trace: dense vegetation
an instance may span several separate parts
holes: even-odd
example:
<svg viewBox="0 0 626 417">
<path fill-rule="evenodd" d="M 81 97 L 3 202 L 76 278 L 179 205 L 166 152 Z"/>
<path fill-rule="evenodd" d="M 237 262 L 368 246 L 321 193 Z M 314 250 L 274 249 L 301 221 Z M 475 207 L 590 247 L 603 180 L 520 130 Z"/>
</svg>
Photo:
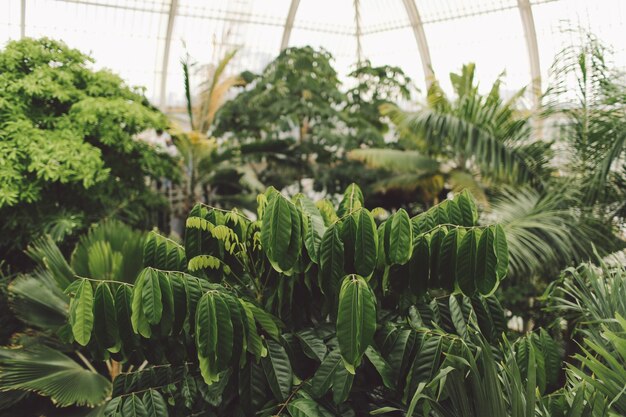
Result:
<svg viewBox="0 0 626 417">
<path fill-rule="evenodd" d="M 179 155 L 172 159 L 135 138 L 140 131 L 167 126 L 167 118 L 113 74 L 89 69 L 87 57 L 57 41 L 28 39 L 8 44 L 0 56 L 0 212 L 2 216 L 0 306 L 0 415 L 80 415 L 103 416 L 448 416 L 593 417 L 626 415 L 626 353 L 626 262 L 622 251 L 626 194 L 624 76 L 607 65 L 607 50 L 591 36 L 558 55 L 543 107 L 534 113 L 523 109 L 524 90 L 504 98 L 499 78 L 483 95 L 478 87 L 473 63 L 451 76 L 452 96 L 434 81 L 421 104 L 403 110 L 415 92 L 400 68 L 360 63 L 344 85 L 333 68 L 331 54 L 308 47 L 286 49 L 259 74 L 226 75 L 235 51 L 198 74 L 189 56 L 183 61 L 188 125 L 168 124 Z M 172 180 L 182 199 L 170 208 L 157 192 L 156 183 Z M 169 210 L 182 226 L 171 230 L 158 222 Z"/>
<path fill-rule="evenodd" d="M 43 233 L 49 234 L 57 241 L 85 229 L 93 222 L 108 216 L 115 216 L 137 226 L 150 227 L 154 224 L 154 212 L 164 208 L 164 201 L 146 186 L 145 177 L 155 180 L 165 176 L 176 177 L 175 164 L 167 156 L 159 154 L 147 145 L 132 138 L 145 129 L 166 126 L 166 120 L 140 93 L 127 87 L 119 77 L 107 71 L 92 71 L 88 65 L 91 59 L 59 42 L 47 39 L 35 40 L 26 39 L 18 42 L 9 42 L 0 54 L 0 205 L 0 257 L 11 264 L 20 265 L 21 253 L 28 243 Z"/>
</svg>

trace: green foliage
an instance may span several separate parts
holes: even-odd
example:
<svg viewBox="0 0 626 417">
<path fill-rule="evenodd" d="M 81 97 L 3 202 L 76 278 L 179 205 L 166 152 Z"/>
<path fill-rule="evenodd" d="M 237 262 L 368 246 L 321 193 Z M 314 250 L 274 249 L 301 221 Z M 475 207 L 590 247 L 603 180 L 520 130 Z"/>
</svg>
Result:
<svg viewBox="0 0 626 417">
<path fill-rule="evenodd" d="M 305 178 L 314 178 L 316 188 L 338 194 L 357 177 L 362 178 L 359 166 L 346 160 L 343 150 L 350 150 L 364 144 L 381 146 L 389 131 L 388 120 L 381 116 L 379 106 L 410 97 L 410 80 L 399 68 L 387 66 L 375 67 L 365 61 L 348 76 L 355 80 L 350 89 L 344 90 L 331 63 L 332 57 L 326 50 L 316 50 L 310 47 L 286 49 L 259 74 L 241 74 L 248 82 L 245 89 L 232 100 L 225 103 L 216 115 L 214 128 L 210 133 L 240 145 L 244 162 L 252 162 L 261 182 L 281 189 Z M 261 148 L 263 152 L 254 152 L 254 148 Z M 364 181 L 374 181 L 373 177 Z"/>
<path fill-rule="evenodd" d="M 446 331 L 461 341 L 474 332 L 483 332 L 488 340 L 496 341 L 505 329 L 504 313 L 496 300 L 455 290 L 459 268 L 468 263 L 496 280 L 485 287 L 498 284 L 495 227 L 481 228 L 475 225 L 474 203 L 466 192 L 412 219 L 402 210 L 378 224 L 364 205 L 361 189 L 352 184 L 337 209 L 323 203 L 319 205 L 331 220 L 327 225 L 316 205 L 301 194 L 291 200 L 272 189 L 258 198 L 260 220 L 250 221 L 238 211 L 222 211 L 199 204 L 190 210 L 184 248 L 152 232 L 144 243 L 145 265 L 135 280 L 102 280 L 78 277 L 64 290 L 69 296 L 69 324 L 74 344 L 88 347 L 96 358 L 110 358 L 134 365 L 145 359 L 149 368 L 124 375 L 105 409 L 105 415 L 133 415 L 193 413 L 204 412 L 241 415 L 257 412 L 280 413 L 281 408 L 294 415 L 334 415 L 371 410 L 382 400 L 375 394 L 380 388 L 408 404 L 415 386 L 435 376 L 450 345 Z M 483 242 L 494 254 L 492 262 L 485 262 L 474 253 L 465 253 L 455 239 L 444 240 L 462 230 L 469 234 L 482 230 L 495 238 Z M 428 249 L 420 255 L 429 267 L 424 276 L 414 276 L 417 241 Z M 440 261 L 459 258 L 457 270 L 443 279 Z M 433 258 L 435 234 L 446 243 L 446 256 Z M 449 292 L 444 298 L 432 298 L 428 291 Z M 470 273 L 472 282 L 482 282 L 474 270 Z M 358 405 L 364 389 L 372 391 Z M 312 237 L 308 229 L 316 221 Z M 440 283 L 448 282 L 446 291 Z"/>
<path fill-rule="evenodd" d="M 72 359 L 58 351 L 44 346 L 34 348 L 20 349 L 0 348 L 0 391 L 15 390 L 32 392 L 51 397 L 61 406 L 76 405 L 89 405 L 93 406 L 102 404 L 110 393 L 111 383 L 105 378 L 99 374 L 85 369 Z"/>
<path fill-rule="evenodd" d="M 132 137 L 145 129 L 164 126 L 165 121 L 162 115 L 148 104 L 140 91 L 127 87 L 120 78 L 107 71 L 94 71 L 89 68 L 90 58 L 60 42 L 44 38 L 39 40 L 27 39 L 8 43 L 0 55 L 0 120 L 0 152 L 3 156 L 0 171 L 0 215 L 3 219 L 0 253 L 3 258 L 17 258 L 16 252 L 46 229 L 62 240 L 65 233 L 73 233 L 107 215 L 114 215 L 141 224 L 147 214 L 146 208 L 157 208 L 159 199 L 146 187 L 145 176 L 155 179 L 165 176 L 176 177 L 172 160 Z"/>
</svg>

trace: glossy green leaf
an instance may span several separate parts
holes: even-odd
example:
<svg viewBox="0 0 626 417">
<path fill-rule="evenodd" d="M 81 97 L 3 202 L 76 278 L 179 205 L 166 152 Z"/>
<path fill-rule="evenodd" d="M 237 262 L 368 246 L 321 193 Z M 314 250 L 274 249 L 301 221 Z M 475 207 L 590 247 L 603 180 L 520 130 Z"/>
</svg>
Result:
<svg viewBox="0 0 626 417">
<path fill-rule="evenodd" d="M 509 254 L 507 242 L 505 233 L 503 228 L 501 225 L 491 226 L 494 236 L 494 247 L 496 252 L 497 260 L 497 275 L 499 280 L 504 279 L 508 272 Z"/>
<path fill-rule="evenodd" d="M 429 235 L 422 234 L 417 239 L 415 243 L 413 254 L 409 263 L 410 277 L 409 285 L 413 293 L 418 296 L 423 295 L 427 292 L 429 284 L 430 270 L 430 254 Z"/>
<path fill-rule="evenodd" d="M 285 401 L 291 392 L 293 373 L 289 358 L 284 348 L 278 343 L 271 340 L 267 340 L 267 345 L 268 355 L 264 358 L 261 361 L 269 386 L 276 399 L 280 401 Z"/>
<path fill-rule="evenodd" d="M 69 309 L 69 321 L 72 328 L 72 332 L 77 343 L 86 346 L 90 341 L 94 323 L 93 308 L 94 301 L 92 285 L 89 280 L 81 279 L 76 289 L 74 297 L 71 299 Z"/>
<path fill-rule="evenodd" d="M 304 398 L 299 398 L 292 401 L 287 405 L 287 409 L 292 417 L 333 417 L 333 414 L 329 412 L 323 407 L 312 399 Z"/>
<path fill-rule="evenodd" d="M 333 383 L 334 376 L 338 369 L 343 369 L 344 367 L 339 350 L 336 349 L 328 354 L 323 360 L 310 381 L 310 383 L 312 390 L 312 395 L 316 398 L 320 398 L 329 390 Z"/>
<path fill-rule="evenodd" d="M 372 343 L 376 325 L 376 314 L 375 297 L 366 281 L 358 275 L 349 275 L 344 278 L 339 297 L 339 304 L 337 318 L 337 338 L 346 369 L 353 374 L 361 362 L 361 358 L 367 347 Z"/>
<path fill-rule="evenodd" d="M 99 345 L 104 349 L 114 348 L 118 342 L 119 338 L 117 328 L 116 312 L 113 295 L 107 283 L 100 283 L 96 288 L 94 296 L 94 326 L 96 339 Z"/>
<path fill-rule="evenodd" d="M 143 396 L 142 401 L 145 406 L 147 412 L 147 416 L 152 417 L 168 417 L 168 411 L 167 406 L 163 397 L 156 389 L 150 389 L 145 392 Z"/>
<path fill-rule="evenodd" d="M 373 217 L 367 209 L 362 209 L 354 215 L 356 218 L 356 236 L 354 258 L 354 266 L 357 274 L 364 276 L 369 276 L 373 271 L 377 263 L 378 247 L 378 238 L 376 225 Z"/>
<path fill-rule="evenodd" d="M 300 195 L 297 201 L 298 205 L 301 209 L 304 216 L 304 243 L 308 254 L 311 260 L 315 263 L 319 263 L 321 241 L 326 229 L 324 220 L 319 210 L 313 202 L 307 197 L 303 195 Z"/>
<path fill-rule="evenodd" d="M 463 226 L 468 227 L 475 226 L 477 222 L 478 218 L 478 213 L 476 205 L 473 198 L 467 188 L 461 192 L 459 196 L 455 199 L 460 209 L 462 215 L 463 221 Z"/>
<path fill-rule="evenodd" d="M 337 215 L 341 218 L 347 214 L 351 213 L 362 207 L 363 207 L 364 201 L 363 195 L 361 190 L 357 184 L 353 183 L 348 186 L 344 192 L 342 201 L 340 203 L 337 211 Z"/>
<path fill-rule="evenodd" d="M 449 291 L 453 291 L 455 286 L 457 269 L 457 252 L 462 238 L 463 230 L 461 229 L 454 228 L 449 230 L 441 242 L 439 256 L 439 266 L 438 270 L 439 274 L 439 283 L 441 287 Z"/>
<path fill-rule="evenodd" d="M 441 246 L 447 232 L 446 226 L 442 226 L 431 232 L 429 244 L 430 248 L 430 271 L 429 288 L 440 288 L 443 286 L 440 278 L 440 270 L 439 272 Z"/>
<path fill-rule="evenodd" d="M 320 271 L 322 284 L 324 291 L 337 291 L 341 279 L 344 275 L 344 263 L 343 261 L 344 247 L 340 237 L 337 225 L 336 224 L 329 227 L 326 231 L 322 239 L 320 251 Z"/>
<path fill-rule="evenodd" d="M 472 296 L 476 290 L 476 284 L 475 280 L 477 257 L 477 251 L 478 229 L 469 229 L 461 241 L 457 254 L 457 268 L 456 272 L 458 285 L 462 292 L 468 296 Z"/>
<path fill-rule="evenodd" d="M 375 368 L 379 374 L 385 386 L 390 389 L 395 389 L 393 370 L 380 353 L 371 346 L 368 346 L 365 352 L 366 357 Z"/>
<path fill-rule="evenodd" d="M 124 399 L 122 409 L 124 417 L 153 417 L 149 416 L 147 410 L 140 397 L 133 393 L 129 396 Z"/>
<path fill-rule="evenodd" d="M 476 286 L 479 292 L 484 295 L 491 295 L 496 289 L 498 285 L 497 266 L 497 258 L 495 248 L 494 249 L 495 237 L 492 228 L 487 228 L 482 231 L 477 249 L 477 258 L 475 278 L 476 282 Z"/>
<path fill-rule="evenodd" d="M 141 290 L 142 306 L 144 314 L 149 324 L 157 324 L 161 319 L 163 311 L 163 305 L 158 271 L 150 268 L 145 268 L 145 276 Z"/>
<path fill-rule="evenodd" d="M 333 402 L 336 404 L 340 404 L 345 402 L 348 398 L 350 394 L 352 387 L 355 375 L 349 372 L 348 371 L 345 366 L 340 366 L 335 372 L 333 376 L 332 388 L 333 396 Z"/>
<path fill-rule="evenodd" d="M 408 262 L 413 252 L 413 239 L 412 232 L 413 228 L 408 213 L 403 209 L 401 209 L 395 213 L 391 219 L 391 222 L 389 238 L 388 254 L 391 264 L 397 264 L 402 265 Z"/>
<path fill-rule="evenodd" d="M 295 263 L 296 259 L 288 259 L 292 232 L 292 216 L 290 207 L 291 203 L 278 193 L 272 195 L 263 215 L 263 226 L 261 230 L 261 242 L 263 249 L 274 268 L 280 271 L 284 270 L 283 266 Z"/>
</svg>

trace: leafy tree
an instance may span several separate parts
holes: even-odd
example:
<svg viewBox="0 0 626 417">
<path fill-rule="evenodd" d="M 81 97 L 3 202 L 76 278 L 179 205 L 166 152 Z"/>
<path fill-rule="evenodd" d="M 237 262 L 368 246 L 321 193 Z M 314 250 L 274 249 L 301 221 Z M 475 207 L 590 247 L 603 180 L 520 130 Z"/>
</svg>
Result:
<svg viewBox="0 0 626 417">
<path fill-rule="evenodd" d="M 105 414 L 130 414 L 129 409 L 157 407 L 158 415 L 205 412 L 220 415 L 249 415 L 262 410 L 274 414 L 320 413 L 326 415 L 361 414 L 402 399 L 415 390 L 421 380 L 435 375 L 446 352 L 474 331 L 482 332 L 488 340 L 497 340 L 506 322 L 497 300 L 491 295 L 507 271 L 507 244 L 500 226 L 477 227 L 477 209 L 467 192 L 411 219 L 402 209 L 377 225 L 373 213 L 364 208 L 361 190 L 352 184 L 337 209 L 324 199 L 316 204 L 301 194 L 290 200 L 272 189 L 259 196 L 258 220 L 252 222 L 237 211 L 222 211 L 202 205 L 195 206 L 188 217 L 184 248 L 153 232 L 143 245 L 145 266 L 133 283 L 81 278 L 60 285 L 69 298 L 69 325 L 76 348 L 89 350 L 91 357 L 120 362 L 123 367 L 149 362 L 143 371 L 121 374 L 114 380 L 113 399 L 106 405 Z M 1 389 L 23 389 L 17 385 L 0 385 Z M 42 391 L 54 399 L 58 393 Z"/>
<path fill-rule="evenodd" d="M 402 189 L 419 194 L 427 205 L 435 203 L 450 190 L 470 188 L 475 195 L 484 200 L 485 187 L 495 182 L 515 184 L 533 180 L 538 181 L 545 176 L 544 168 L 547 146 L 530 140 L 530 125 L 527 117 L 517 111 L 516 105 L 522 95 L 523 89 L 506 102 L 500 95 L 501 79 L 496 80 L 487 95 L 481 95 L 474 80 L 475 68 L 473 64 L 464 66 L 460 74 L 451 73 L 450 77 L 456 96 L 454 100 L 449 99 L 436 82 L 429 88 L 426 104 L 416 112 L 405 112 L 395 105 L 386 105 L 384 111 L 407 137 L 402 143 L 404 149 L 363 149 L 352 151 L 349 156 L 353 159 L 364 162 L 371 167 L 385 169 L 391 174 L 375 185 L 380 189 Z"/>
<path fill-rule="evenodd" d="M 232 137 L 242 144 L 263 141 L 280 141 L 284 147 L 279 154 L 265 156 L 264 163 L 268 165 L 258 173 L 262 183 L 275 185 L 280 188 L 306 177 L 313 176 L 314 162 L 321 163 L 328 162 L 332 157 L 331 147 L 339 143 L 335 131 L 338 124 L 342 122 L 340 107 L 345 100 L 337 75 L 331 64 L 331 55 L 324 50 L 317 51 L 310 47 L 286 49 L 258 75 L 245 74 L 250 87 L 225 104 L 218 114 L 214 134 L 218 136 Z"/>
<path fill-rule="evenodd" d="M 9 42 L 0 55 L 0 153 L 0 213 L 2 220 L 0 243 L 0 256 L 15 261 L 20 258 L 19 251 L 39 233 L 48 232 L 60 239 L 105 216 L 117 216 L 138 225 L 149 226 L 150 213 L 163 208 L 162 201 L 146 185 L 146 177 L 154 180 L 164 176 L 175 177 L 174 165 L 169 158 L 156 152 L 147 145 L 134 139 L 134 135 L 148 128 L 163 126 L 165 121 L 162 115 L 148 104 L 141 92 L 127 87 L 119 77 L 107 71 L 94 71 L 89 68 L 90 58 L 60 42 L 44 38 Z"/>
<path fill-rule="evenodd" d="M 382 145 L 389 130 L 389 121 L 381 115 L 379 108 L 382 104 L 404 99 L 410 97 L 410 80 L 399 68 L 387 66 L 373 67 L 368 63 L 362 63 L 348 76 L 354 79 L 354 85 L 344 91 L 331 62 L 332 56 L 326 51 L 306 47 L 286 49 L 258 75 L 243 74 L 250 81 L 248 87 L 217 112 L 214 134 L 229 143 L 234 140 L 244 145 L 270 146 L 273 153 L 249 156 L 245 158 L 263 183 L 281 188 L 297 183 L 302 187 L 301 180 L 307 178 L 314 179 L 316 189 L 331 194 L 338 194 L 357 177 L 364 187 L 375 178 L 375 174 L 361 180 L 362 171 L 359 165 L 347 160 L 345 154 L 348 150 L 364 145 Z"/>
</svg>

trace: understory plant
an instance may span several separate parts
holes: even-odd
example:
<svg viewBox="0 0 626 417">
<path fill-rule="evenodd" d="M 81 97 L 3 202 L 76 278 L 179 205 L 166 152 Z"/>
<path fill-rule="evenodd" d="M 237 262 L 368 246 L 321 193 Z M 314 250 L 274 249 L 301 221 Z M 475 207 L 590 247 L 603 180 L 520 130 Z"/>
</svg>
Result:
<svg viewBox="0 0 626 417">
<path fill-rule="evenodd" d="M 508 255 L 504 233 L 500 225 L 478 226 L 476 206 L 466 191 L 411 219 L 403 209 L 383 219 L 384 210 L 366 210 L 360 188 L 351 184 L 337 208 L 325 199 L 315 203 L 300 193 L 290 200 L 272 188 L 258 197 L 258 220 L 249 219 L 238 210 L 224 211 L 199 204 L 192 209 L 187 220 L 184 246 L 153 232 L 144 243 L 143 268 L 134 281 L 110 280 L 76 276 L 61 288 L 69 298 L 69 330 L 65 334 L 77 349 L 88 352 L 93 361 L 117 361 L 124 370 L 139 369 L 117 375 L 107 402 L 101 406 L 105 415 L 281 415 L 302 416 L 363 415 L 392 406 L 406 412 L 421 384 L 435 378 L 451 353 L 476 352 L 475 337 L 496 347 L 506 324 L 503 311 L 493 293 L 507 272 Z M 55 400 L 58 392 L 42 392 Z M 6 382 L 0 379 L 0 389 L 7 390 Z"/>
</svg>

